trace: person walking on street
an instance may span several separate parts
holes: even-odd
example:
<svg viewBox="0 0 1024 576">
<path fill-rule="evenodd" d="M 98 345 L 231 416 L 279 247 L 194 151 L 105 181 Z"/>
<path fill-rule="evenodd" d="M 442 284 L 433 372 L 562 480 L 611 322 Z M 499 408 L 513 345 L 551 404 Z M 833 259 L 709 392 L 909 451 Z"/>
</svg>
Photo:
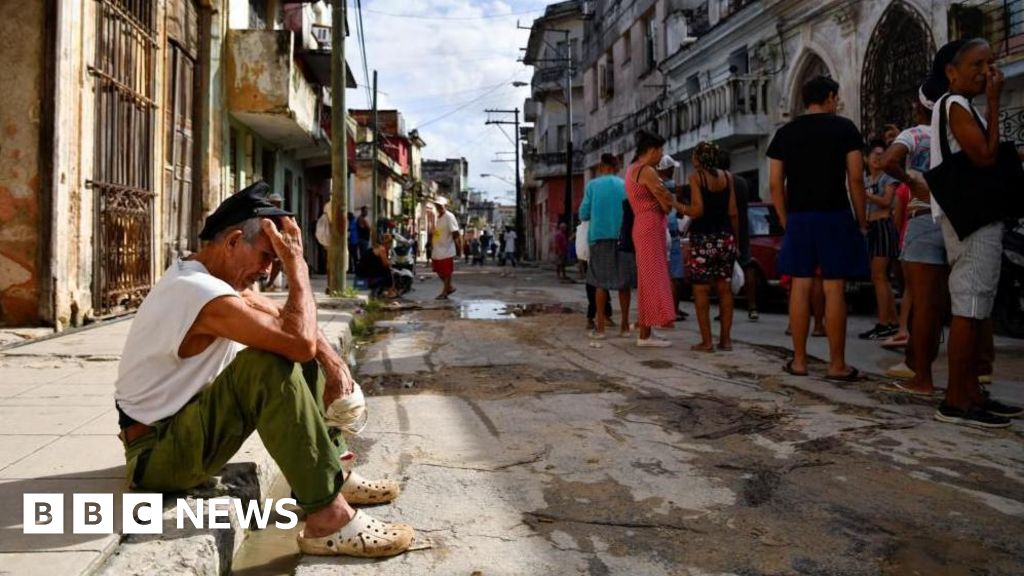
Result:
<svg viewBox="0 0 1024 576">
<path fill-rule="evenodd" d="M 504 259 L 506 264 L 513 268 L 517 267 L 517 253 L 516 248 L 517 234 L 512 227 L 507 227 L 504 237 Z M 509 270 L 501 275 L 505 276 L 512 276 L 513 270 Z"/>
<path fill-rule="evenodd" d="M 794 356 L 783 368 L 792 375 L 806 375 L 810 293 L 814 277 L 820 269 L 826 301 L 825 325 L 830 355 L 826 378 L 831 380 L 854 381 L 860 378 L 858 369 L 846 365 L 845 350 L 847 315 L 844 292 L 846 279 L 866 276 L 868 272 L 866 240 L 865 196 L 863 174 L 862 137 L 852 121 L 838 115 L 839 85 L 830 77 L 818 76 L 802 86 L 802 99 L 807 112 L 777 130 L 767 151 L 770 162 L 770 186 L 773 202 L 785 234 L 779 257 L 779 271 L 793 277 L 789 310 Z"/>
<path fill-rule="evenodd" d="M 895 190 L 897 181 L 883 171 L 882 158 L 887 148 L 882 140 L 875 140 L 868 145 L 868 170 L 864 178 L 864 185 L 866 192 L 866 215 L 868 223 L 868 249 L 870 260 L 871 278 L 876 298 L 878 322 L 873 328 L 858 335 L 859 339 L 880 340 L 895 335 L 898 329 L 898 319 L 893 291 L 889 278 L 890 264 L 897 256 L 898 240 L 898 232 L 893 221 L 892 209 L 895 202 Z"/>
<path fill-rule="evenodd" d="M 737 254 L 736 238 L 740 235 L 733 177 L 729 172 L 718 167 L 721 153 L 715 143 L 699 142 L 694 150 L 692 160 L 694 171 L 690 176 L 691 204 L 682 212 L 693 219 L 690 228 L 690 256 L 687 262 L 688 276 L 693 287 L 696 312 L 701 335 L 701 342 L 692 346 L 692 350 L 712 353 L 715 349 L 711 327 L 710 310 L 710 288 L 714 284 L 719 298 L 720 318 L 719 350 L 732 351 L 731 330 L 733 315 L 733 296 L 730 283 Z"/>
<path fill-rule="evenodd" d="M 432 267 L 443 283 L 442 291 L 435 299 L 440 300 L 447 300 L 450 294 L 454 293 L 456 290 L 452 283 L 455 259 L 461 255 L 460 231 L 457 219 L 447 208 L 448 200 L 444 197 L 437 197 L 434 203 L 437 211 L 437 216 L 431 236 L 431 255 Z"/>
<path fill-rule="evenodd" d="M 618 243 L 623 217 L 623 203 L 626 199 L 625 182 L 618 177 L 619 163 L 615 156 L 604 153 L 597 168 L 597 177 L 587 183 L 579 211 L 581 221 L 589 222 L 587 241 L 589 245 L 589 260 L 587 270 L 587 284 L 596 287 L 596 326 L 590 337 L 603 340 L 610 315 L 609 294 L 613 289 L 618 292 L 620 316 L 620 335 L 627 336 L 629 332 L 629 317 L 631 290 L 636 284 L 636 267 L 634 253 L 619 251 Z"/>
<path fill-rule="evenodd" d="M 635 214 L 632 235 L 636 255 L 638 286 L 638 323 L 639 330 L 637 345 L 641 347 L 666 347 L 671 345 L 671 341 L 653 335 L 652 328 L 673 328 L 676 316 L 668 270 L 666 235 L 667 214 L 676 203 L 675 198 L 664 186 L 654 167 L 662 160 L 664 139 L 658 135 L 644 131 L 637 133 L 635 156 L 626 173 L 626 188 L 629 204 Z"/>
<path fill-rule="evenodd" d="M 569 242 L 567 234 L 567 224 L 563 222 L 559 224 L 553 239 L 553 244 L 556 261 L 556 275 L 560 282 L 565 283 L 570 283 L 573 281 L 569 277 L 566 271 L 569 255 Z"/>
<path fill-rule="evenodd" d="M 945 398 L 934 415 L 941 422 L 988 428 L 1009 427 L 1011 418 L 1022 415 L 1023 409 L 1001 403 L 984 394 L 979 383 L 978 366 L 987 345 L 984 330 L 993 308 L 1000 274 L 1004 225 L 1000 220 L 984 226 L 960 239 L 934 194 L 930 197 L 932 213 L 940 225 L 950 266 L 949 289 L 953 316 L 950 329 L 948 348 L 949 376 Z M 992 167 L 996 162 L 1000 140 L 999 128 L 1000 98 L 1004 81 L 1002 73 L 994 65 L 993 51 L 984 39 L 970 39 L 951 42 L 938 51 L 933 69 L 941 66 L 949 82 L 949 90 L 937 103 L 931 119 L 932 147 L 930 153 L 930 167 L 936 169 L 943 161 L 943 140 L 947 141 L 950 155 L 962 151 L 974 166 Z M 985 94 L 987 102 L 986 115 L 983 119 L 971 103 L 974 98 Z M 939 129 L 945 119 L 945 133 Z"/>
</svg>

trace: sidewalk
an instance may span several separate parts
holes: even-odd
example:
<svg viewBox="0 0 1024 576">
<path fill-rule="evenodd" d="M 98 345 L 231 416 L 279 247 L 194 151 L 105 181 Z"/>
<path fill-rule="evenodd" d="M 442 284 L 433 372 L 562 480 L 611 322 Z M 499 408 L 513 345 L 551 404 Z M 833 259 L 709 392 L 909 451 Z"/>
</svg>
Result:
<svg viewBox="0 0 1024 576">
<path fill-rule="evenodd" d="M 163 539 L 122 536 L 119 532 L 124 476 L 124 461 L 113 398 L 118 363 L 132 320 L 127 318 L 64 336 L 44 340 L 0 352 L 0 573 L 7 575 L 72 575 L 97 573 L 122 574 L 135 570 L 148 574 L 219 574 L 245 534 L 227 530 L 183 534 L 166 530 Z M 255 433 L 231 462 L 217 488 L 234 493 L 241 488 L 264 495 L 278 472 Z M 114 493 L 116 533 L 108 535 L 71 535 L 72 493 Z M 64 493 L 65 535 L 26 535 L 21 532 L 24 493 Z M 329 300 L 323 296 L 323 279 L 314 279 L 319 305 L 319 324 L 331 341 L 351 345 L 351 302 Z M 268 296 L 284 299 L 284 294 Z"/>
</svg>

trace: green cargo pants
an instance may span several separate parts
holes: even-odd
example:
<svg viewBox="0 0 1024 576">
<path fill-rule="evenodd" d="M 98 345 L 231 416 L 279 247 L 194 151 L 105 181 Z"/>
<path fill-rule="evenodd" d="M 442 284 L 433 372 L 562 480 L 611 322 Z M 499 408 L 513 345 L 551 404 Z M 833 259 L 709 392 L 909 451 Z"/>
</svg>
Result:
<svg viewBox="0 0 1024 576">
<path fill-rule="evenodd" d="M 315 362 L 297 364 L 275 354 L 249 348 L 240 352 L 224 371 L 176 414 L 153 424 L 154 431 L 136 439 L 126 447 L 127 479 L 136 489 L 163 492 L 179 492 L 201 485 L 222 468 L 254 430 L 259 431 L 262 441 L 289 483 L 299 505 L 309 512 L 323 508 L 334 500 L 344 482 L 339 456 L 346 451 L 344 440 L 336 430 L 329 431 L 323 419 L 324 376 Z"/>
</svg>

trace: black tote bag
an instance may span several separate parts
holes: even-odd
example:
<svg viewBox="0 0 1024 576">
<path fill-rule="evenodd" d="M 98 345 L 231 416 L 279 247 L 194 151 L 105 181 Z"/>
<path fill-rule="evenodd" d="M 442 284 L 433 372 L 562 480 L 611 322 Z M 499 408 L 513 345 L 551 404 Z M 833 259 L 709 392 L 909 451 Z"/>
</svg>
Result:
<svg viewBox="0 0 1024 576">
<path fill-rule="evenodd" d="M 1015 145 L 1009 142 L 1000 142 L 996 163 L 990 167 L 977 167 L 962 150 L 954 154 L 950 151 L 947 130 L 948 121 L 946 103 L 948 93 L 938 103 L 940 117 L 938 138 L 943 162 L 923 175 L 932 193 L 961 241 L 975 231 L 991 223 L 1024 216 L 1024 172 Z M 979 125 L 985 130 L 981 120 L 972 107 L 971 111 Z"/>
</svg>

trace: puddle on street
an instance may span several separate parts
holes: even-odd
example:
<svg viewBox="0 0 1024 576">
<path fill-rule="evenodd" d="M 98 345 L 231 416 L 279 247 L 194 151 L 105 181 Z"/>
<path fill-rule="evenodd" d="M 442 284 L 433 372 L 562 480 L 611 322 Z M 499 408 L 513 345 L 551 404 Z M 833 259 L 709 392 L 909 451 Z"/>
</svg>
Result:
<svg viewBox="0 0 1024 576">
<path fill-rule="evenodd" d="M 507 320 L 544 314 L 569 314 L 575 311 L 571 308 L 562 304 L 511 304 L 497 300 L 468 300 L 462 302 L 459 307 L 459 317 L 463 319 L 482 320 Z"/>
<path fill-rule="evenodd" d="M 459 317 L 463 319 L 484 320 L 506 320 L 513 319 L 516 317 L 510 312 L 509 307 L 506 303 L 496 300 L 472 300 L 462 302 L 459 307 Z"/>
</svg>

